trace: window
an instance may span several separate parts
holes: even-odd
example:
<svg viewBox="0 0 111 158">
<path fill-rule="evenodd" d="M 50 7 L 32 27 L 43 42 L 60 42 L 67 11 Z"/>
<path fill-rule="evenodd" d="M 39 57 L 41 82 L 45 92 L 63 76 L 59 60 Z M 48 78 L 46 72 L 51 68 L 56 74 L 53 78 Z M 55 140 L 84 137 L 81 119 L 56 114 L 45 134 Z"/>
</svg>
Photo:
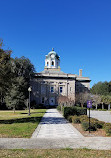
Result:
<svg viewBox="0 0 111 158">
<path fill-rule="evenodd" d="M 42 104 L 44 104 L 44 97 L 42 97 Z"/>
<path fill-rule="evenodd" d="M 51 87 L 51 93 L 55 92 L 54 91 L 54 87 Z"/>
<path fill-rule="evenodd" d="M 41 84 L 45 84 L 45 81 L 42 81 Z"/>
<path fill-rule="evenodd" d="M 46 85 L 42 84 L 41 87 L 41 94 L 46 94 Z"/>
<path fill-rule="evenodd" d="M 63 91 L 63 87 L 60 87 L 60 93 L 64 92 Z"/>
<path fill-rule="evenodd" d="M 52 66 L 54 66 L 54 61 L 52 61 Z"/>
<path fill-rule="evenodd" d="M 49 66 L 49 63 L 47 61 L 47 66 Z"/>
</svg>

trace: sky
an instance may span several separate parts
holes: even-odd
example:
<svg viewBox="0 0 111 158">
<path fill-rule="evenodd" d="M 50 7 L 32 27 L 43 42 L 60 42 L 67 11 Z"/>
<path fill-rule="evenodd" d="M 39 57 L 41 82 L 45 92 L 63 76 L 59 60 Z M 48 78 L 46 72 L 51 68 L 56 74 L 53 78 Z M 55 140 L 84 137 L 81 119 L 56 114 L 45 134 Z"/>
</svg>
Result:
<svg viewBox="0 0 111 158">
<path fill-rule="evenodd" d="M 4 49 L 12 49 L 12 58 L 24 56 L 27 58 L 29 58 L 33 65 L 34 65 L 37 72 L 41 72 L 44 68 L 45 55 L 46 55 L 54 48 L 55 52 L 60 56 L 61 64 L 60 62 L 61 70 L 66 73 L 79 74 L 79 69 L 83 69 L 83 77 L 90 77 L 91 81 L 91 87 L 96 83 L 100 81 L 111 81 L 111 0 L 0 0 L 0 38 L 2 38 L 4 42 Z"/>
</svg>

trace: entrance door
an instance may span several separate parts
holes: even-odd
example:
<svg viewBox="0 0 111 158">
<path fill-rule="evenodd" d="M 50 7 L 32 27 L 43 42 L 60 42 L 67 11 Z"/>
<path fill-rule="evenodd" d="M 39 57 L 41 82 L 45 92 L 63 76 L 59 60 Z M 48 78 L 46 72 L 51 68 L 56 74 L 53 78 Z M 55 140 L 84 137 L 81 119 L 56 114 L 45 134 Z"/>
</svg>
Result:
<svg viewBox="0 0 111 158">
<path fill-rule="evenodd" d="M 55 98 L 53 97 L 51 97 L 49 102 L 51 106 L 52 105 L 55 105 Z"/>
</svg>

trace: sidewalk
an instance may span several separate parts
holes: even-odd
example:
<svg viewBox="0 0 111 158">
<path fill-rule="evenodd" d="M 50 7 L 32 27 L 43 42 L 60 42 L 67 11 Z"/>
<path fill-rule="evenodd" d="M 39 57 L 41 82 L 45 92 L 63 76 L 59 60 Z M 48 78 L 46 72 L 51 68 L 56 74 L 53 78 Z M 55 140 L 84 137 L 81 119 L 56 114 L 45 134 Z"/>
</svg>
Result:
<svg viewBox="0 0 111 158">
<path fill-rule="evenodd" d="M 0 149 L 50 149 L 69 148 L 73 148 L 71 149 L 78 148 L 85 148 L 94 149 L 107 150 L 111 150 L 111 137 L 86 137 L 82 136 L 80 132 L 79 132 L 65 119 L 63 117 L 56 109 L 49 109 L 51 110 L 47 110 L 47 111 L 41 121 L 41 122 L 35 131 L 30 139 L 26 138 L 0 138 Z"/>
<path fill-rule="evenodd" d="M 81 133 L 68 122 L 56 109 L 49 109 L 45 114 L 40 123 L 35 131 L 32 136 L 32 138 L 53 138 L 53 139 L 59 138 L 63 139 L 61 138 L 81 138 L 84 136 Z"/>
<path fill-rule="evenodd" d="M 106 137 L 85 137 L 81 138 L 72 138 L 74 139 L 69 138 L 59 139 L 53 139 L 47 138 L 49 139 L 43 138 L 32 138 L 28 139 L 22 138 L 0 138 L 0 149 L 55 149 L 70 148 L 74 149 L 75 148 L 84 148 L 100 150 L 111 150 L 111 136 L 110 138 Z"/>
</svg>

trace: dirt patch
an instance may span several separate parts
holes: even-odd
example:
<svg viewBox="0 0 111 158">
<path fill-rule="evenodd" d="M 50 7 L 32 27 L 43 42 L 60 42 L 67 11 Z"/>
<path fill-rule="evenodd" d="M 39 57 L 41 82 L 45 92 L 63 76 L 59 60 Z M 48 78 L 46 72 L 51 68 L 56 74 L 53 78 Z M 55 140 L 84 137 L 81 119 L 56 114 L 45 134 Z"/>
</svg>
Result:
<svg viewBox="0 0 111 158">
<path fill-rule="evenodd" d="M 97 131 L 90 131 L 90 134 L 89 131 L 84 131 L 82 128 L 81 124 L 72 124 L 83 136 L 88 137 L 107 137 L 106 134 L 106 132 L 102 129 L 97 129 Z"/>
</svg>

